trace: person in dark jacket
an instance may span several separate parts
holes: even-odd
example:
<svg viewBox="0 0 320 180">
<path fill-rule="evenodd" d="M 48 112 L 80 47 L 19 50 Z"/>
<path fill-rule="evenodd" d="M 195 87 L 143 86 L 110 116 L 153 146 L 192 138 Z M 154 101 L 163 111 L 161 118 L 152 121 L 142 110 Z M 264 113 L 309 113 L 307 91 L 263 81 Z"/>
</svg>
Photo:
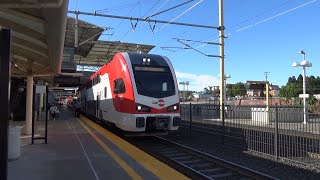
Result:
<svg viewBox="0 0 320 180">
<path fill-rule="evenodd" d="M 79 117 L 80 115 L 80 113 L 81 105 L 79 101 L 77 101 L 74 105 L 75 110 L 74 111 L 74 115 L 75 117 Z"/>
</svg>

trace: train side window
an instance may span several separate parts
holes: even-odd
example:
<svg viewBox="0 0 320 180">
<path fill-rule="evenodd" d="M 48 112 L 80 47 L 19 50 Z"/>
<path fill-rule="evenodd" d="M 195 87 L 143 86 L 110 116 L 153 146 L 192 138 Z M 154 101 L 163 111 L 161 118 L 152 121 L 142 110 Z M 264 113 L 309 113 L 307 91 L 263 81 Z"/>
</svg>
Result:
<svg viewBox="0 0 320 180">
<path fill-rule="evenodd" d="M 122 78 L 121 78 L 114 80 L 114 93 L 117 94 L 125 93 L 126 91 L 124 82 Z"/>
<path fill-rule="evenodd" d="M 96 83 L 100 83 L 101 81 L 101 75 L 99 73 L 97 76 L 97 80 L 98 82 Z"/>
<path fill-rule="evenodd" d="M 104 90 L 104 97 L 107 98 L 107 87 L 105 87 Z"/>
</svg>

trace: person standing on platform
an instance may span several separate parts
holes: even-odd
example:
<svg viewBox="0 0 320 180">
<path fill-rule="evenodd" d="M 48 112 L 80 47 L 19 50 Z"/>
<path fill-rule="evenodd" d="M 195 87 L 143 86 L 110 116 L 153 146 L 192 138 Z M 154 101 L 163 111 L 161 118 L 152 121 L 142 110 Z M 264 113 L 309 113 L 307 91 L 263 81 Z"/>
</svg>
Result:
<svg viewBox="0 0 320 180">
<path fill-rule="evenodd" d="M 75 105 L 74 106 L 75 109 L 74 112 L 75 117 L 79 117 L 80 115 L 80 111 L 81 105 L 79 101 L 76 101 Z"/>
<path fill-rule="evenodd" d="M 50 111 L 52 115 L 53 120 L 55 120 L 56 116 L 56 113 L 59 113 L 59 111 L 57 107 L 58 106 L 53 105 L 50 107 Z"/>
</svg>

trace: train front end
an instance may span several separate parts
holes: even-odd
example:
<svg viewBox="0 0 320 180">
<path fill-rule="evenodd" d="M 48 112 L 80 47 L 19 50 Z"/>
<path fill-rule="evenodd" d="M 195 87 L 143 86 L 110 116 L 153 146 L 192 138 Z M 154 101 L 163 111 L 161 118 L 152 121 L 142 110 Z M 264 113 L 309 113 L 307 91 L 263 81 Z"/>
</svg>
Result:
<svg viewBox="0 0 320 180">
<path fill-rule="evenodd" d="M 178 130 L 181 119 L 180 116 L 180 110 L 178 89 L 177 82 L 173 67 L 168 58 L 159 55 L 132 53 L 127 53 L 123 55 L 127 61 L 129 67 L 133 90 L 135 106 L 135 112 L 132 114 L 127 114 L 127 119 L 134 119 L 134 123 L 131 125 L 132 131 L 140 132 L 171 131 Z"/>
</svg>

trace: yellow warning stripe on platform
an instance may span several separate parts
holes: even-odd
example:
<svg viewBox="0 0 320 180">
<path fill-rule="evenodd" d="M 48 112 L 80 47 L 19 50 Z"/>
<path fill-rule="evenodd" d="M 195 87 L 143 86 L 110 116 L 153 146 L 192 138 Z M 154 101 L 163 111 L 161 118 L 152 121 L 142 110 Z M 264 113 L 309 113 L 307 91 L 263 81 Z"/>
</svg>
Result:
<svg viewBox="0 0 320 180">
<path fill-rule="evenodd" d="M 96 130 L 100 133 L 107 139 L 110 141 L 136 161 L 145 168 L 161 179 L 190 179 L 174 169 L 170 167 L 153 157 L 134 146 L 126 141 L 122 139 L 105 129 L 91 121 L 82 115 L 81 118 L 82 119 L 90 126 Z"/>
<path fill-rule="evenodd" d="M 84 123 L 79 120 L 78 120 L 80 124 L 84 127 L 86 131 L 90 133 L 90 134 L 103 149 L 119 164 L 127 173 L 132 179 L 138 180 L 142 180 L 142 177 L 135 172 L 127 163 L 123 160 L 114 152 L 95 134 L 94 134 L 91 129 L 84 124 Z"/>
</svg>

